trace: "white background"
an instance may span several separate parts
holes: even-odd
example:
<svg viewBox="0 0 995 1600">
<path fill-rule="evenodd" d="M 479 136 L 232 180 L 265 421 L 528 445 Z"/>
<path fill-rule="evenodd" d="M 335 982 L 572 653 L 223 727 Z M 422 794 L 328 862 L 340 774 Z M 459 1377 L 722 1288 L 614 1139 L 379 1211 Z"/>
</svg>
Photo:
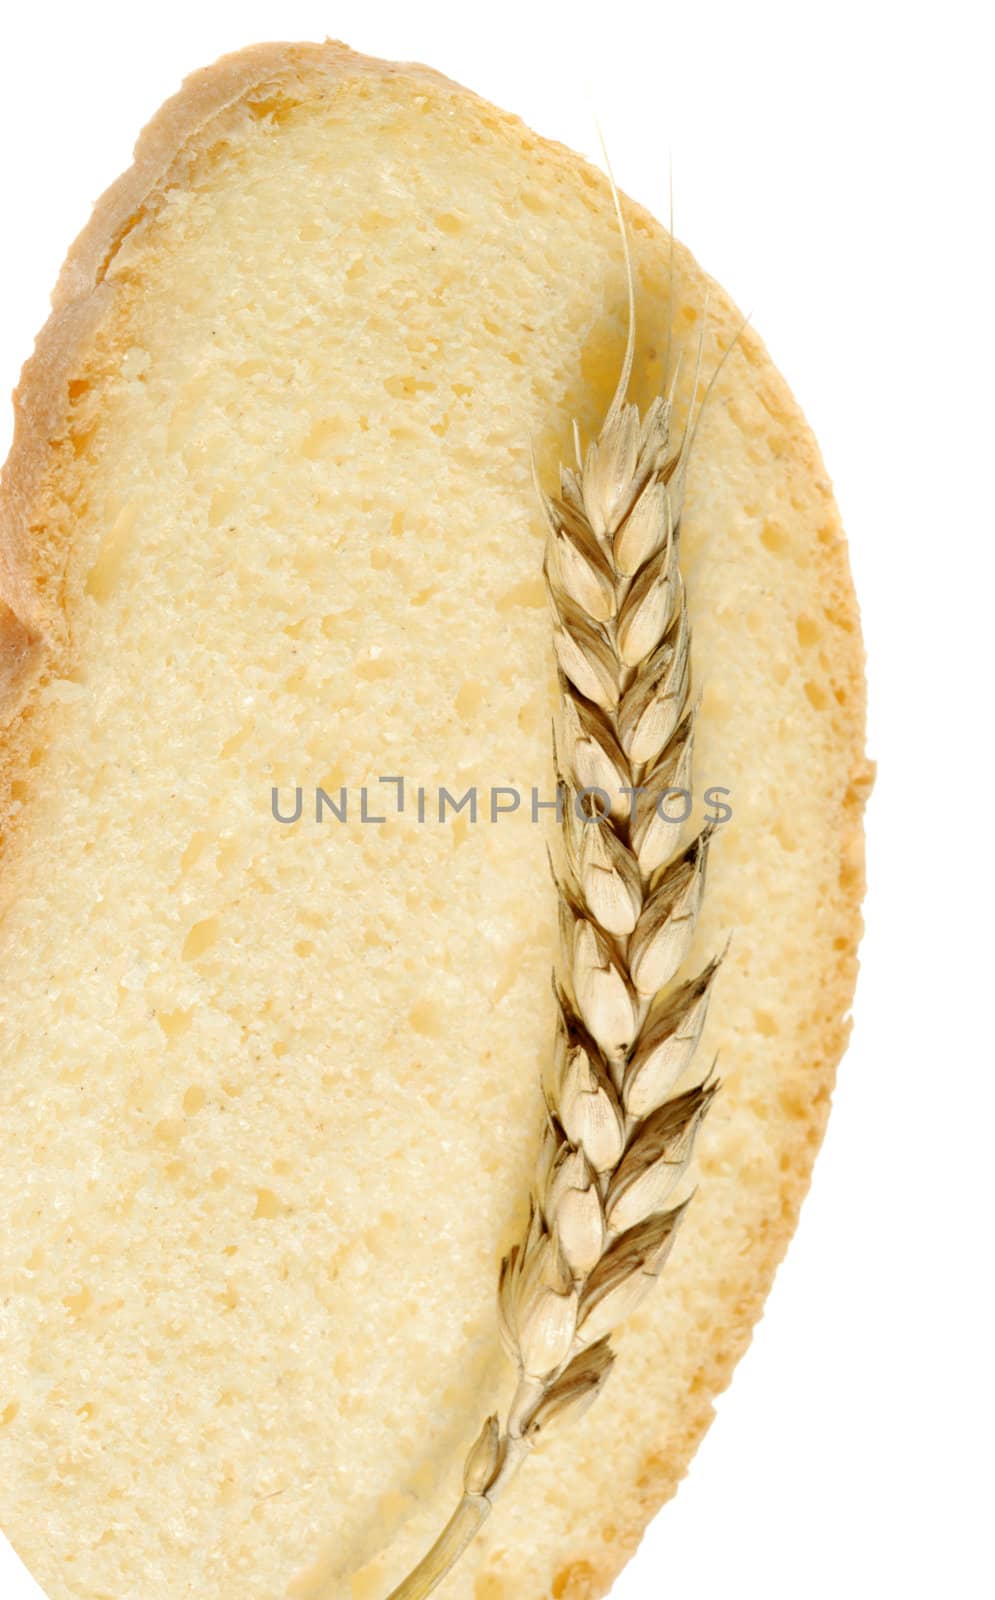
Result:
<svg viewBox="0 0 995 1600">
<path fill-rule="evenodd" d="M 64 253 L 98 193 L 127 165 L 136 132 L 187 71 L 258 39 L 338 37 L 372 54 L 425 60 L 595 158 L 597 109 L 621 185 L 665 218 L 672 161 L 678 232 L 749 313 L 798 396 L 820 440 L 847 526 L 867 639 L 871 692 L 869 747 L 881 770 L 869 817 L 870 887 L 854 1040 L 842 1067 L 833 1118 L 801 1224 L 750 1350 L 678 1497 L 660 1516 L 614 1593 L 615 1600 L 904 1596 L 968 1599 L 993 1593 L 990 1257 L 994 1054 L 988 1016 L 992 916 L 990 752 L 992 733 L 992 316 L 990 57 L 981 4 L 772 4 L 765 0 L 635 4 L 632 0 L 362 4 L 272 3 L 24 5 L 1 26 L 0 156 L 7 241 L 0 263 L 0 384 L 13 387 Z M 0 1596 L 22 1600 L 41 1593 L 0 1546 Z"/>
</svg>

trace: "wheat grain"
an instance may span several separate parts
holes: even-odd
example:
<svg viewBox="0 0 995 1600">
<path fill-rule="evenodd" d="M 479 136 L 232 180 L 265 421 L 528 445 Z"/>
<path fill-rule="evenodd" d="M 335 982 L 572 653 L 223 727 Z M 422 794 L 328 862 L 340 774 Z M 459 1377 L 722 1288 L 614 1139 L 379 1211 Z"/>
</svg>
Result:
<svg viewBox="0 0 995 1600">
<path fill-rule="evenodd" d="M 605 1383 L 614 1359 L 608 1336 L 638 1305 L 664 1267 L 688 1201 L 671 1203 L 717 1085 L 711 1078 L 675 1095 L 700 1039 L 718 961 L 674 988 L 693 936 L 704 884 L 710 833 L 707 827 L 674 856 L 676 830 L 659 805 L 670 790 L 687 789 L 694 729 L 687 608 L 678 560 L 680 520 L 692 427 L 675 449 L 671 442 L 672 395 L 657 397 L 642 415 L 626 398 L 633 360 L 634 324 L 630 268 L 629 339 L 618 387 L 597 437 L 561 477 L 558 495 L 537 489 L 548 527 L 545 568 L 560 686 L 556 771 L 565 799 L 560 859 L 554 866 L 560 909 L 556 1046 L 544 1086 L 547 1116 L 525 1235 L 510 1250 L 502 1266 L 498 1297 L 502 1340 L 519 1376 L 505 1420 L 489 1416 L 465 1463 L 463 1499 L 441 1537 L 389 1600 L 423 1600 L 450 1570 L 537 1439 L 589 1405 Z"/>
</svg>

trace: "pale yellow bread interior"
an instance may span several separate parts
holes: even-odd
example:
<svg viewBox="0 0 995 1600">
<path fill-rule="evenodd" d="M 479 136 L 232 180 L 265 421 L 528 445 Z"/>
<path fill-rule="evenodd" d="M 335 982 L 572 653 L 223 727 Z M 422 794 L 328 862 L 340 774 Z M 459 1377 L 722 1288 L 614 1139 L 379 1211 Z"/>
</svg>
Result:
<svg viewBox="0 0 995 1600">
<path fill-rule="evenodd" d="M 626 331 L 622 249 L 605 180 L 580 160 L 427 70 L 369 62 L 335 46 L 267 46 L 198 75 L 144 137 L 136 172 L 104 202 L 66 269 L 51 323 L 23 380 L 17 441 L 5 481 L 0 658 L 6 673 L 0 959 L 0 1299 L 0 1523 L 52 1600 L 375 1600 L 403 1573 L 452 1506 L 466 1447 L 507 1381 L 493 1310 L 496 1266 L 521 1220 L 541 1122 L 538 1071 L 550 1048 L 555 925 L 543 830 L 527 817 L 416 823 L 413 790 L 497 785 L 551 793 L 550 719 L 555 693 L 529 440 L 548 479 L 570 444 L 570 418 L 595 425 L 613 387 Z M 610 1388 L 584 1420 L 536 1454 L 442 1594 L 449 1600 L 582 1600 L 601 1595 L 678 1479 L 747 1340 L 803 1197 L 847 1029 L 861 893 L 862 649 L 838 517 L 813 440 L 756 336 L 747 330 L 721 374 L 696 443 L 683 538 L 701 711 L 695 788 L 728 787 L 735 815 L 716 838 L 692 966 L 732 941 L 701 1052 L 719 1056 L 723 1088 L 701 1138 L 697 1193 L 662 1285 L 624 1328 Z M 637 280 L 637 399 L 661 385 L 669 322 L 689 386 L 707 278 L 679 247 L 671 307 L 665 231 L 626 202 Z M 727 297 L 712 285 L 703 351 L 706 378 L 740 323 Z M 392 774 L 410 780 L 408 813 L 381 826 L 358 822 L 359 786 L 389 815 Z M 315 786 L 350 789 L 351 821 L 312 820 Z M 273 784 L 288 805 L 302 784 L 304 818 L 286 827 L 270 815 Z"/>
</svg>

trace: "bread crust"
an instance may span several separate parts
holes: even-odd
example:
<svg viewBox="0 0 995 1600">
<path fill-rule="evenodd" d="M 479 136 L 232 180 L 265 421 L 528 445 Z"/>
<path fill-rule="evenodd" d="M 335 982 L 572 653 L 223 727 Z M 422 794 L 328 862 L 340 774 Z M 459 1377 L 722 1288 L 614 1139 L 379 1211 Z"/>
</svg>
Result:
<svg viewBox="0 0 995 1600">
<path fill-rule="evenodd" d="M 380 62 L 332 42 L 324 44 L 264 44 L 233 54 L 193 74 L 148 124 L 137 142 L 133 166 L 106 191 L 68 255 L 53 296 L 51 313 L 14 395 L 15 435 L 0 485 L 0 728 L 7 727 L 0 753 L 0 778 L 16 767 L 31 715 L 32 689 L 66 658 L 71 643 L 57 552 L 45 551 L 32 534 L 42 494 L 49 440 L 64 427 L 69 407 L 68 380 L 93 331 L 110 312 L 116 290 L 106 275 L 110 261 L 179 156 L 197 145 L 214 117 L 274 80 L 327 76 L 393 76 L 457 89 L 440 74 L 420 65 Z M 850 775 L 837 842 L 847 909 L 836 967 L 823 974 L 818 1008 L 824 1019 L 816 1053 L 806 1052 L 805 1071 L 811 1090 L 807 1111 L 784 1141 L 791 1159 L 784 1163 L 779 1213 L 753 1252 L 751 1285 L 728 1309 L 728 1318 L 704 1354 L 700 1383 L 686 1397 L 676 1448 L 646 1458 L 637 1480 L 619 1500 L 617 1538 L 608 1557 L 602 1547 L 579 1550 L 558 1575 L 553 1592 L 567 1600 L 592 1600 L 605 1592 L 643 1535 L 647 1521 L 674 1491 L 713 1415 L 714 1397 L 724 1388 L 744 1351 L 796 1222 L 828 1113 L 835 1070 L 850 1031 L 847 1016 L 855 982 L 864 880 L 862 814 L 873 772 L 865 758 L 863 654 L 843 535 L 820 454 L 805 421 L 759 339 L 748 330 L 741 343 L 753 382 L 742 403 L 758 436 L 775 429 L 796 470 L 824 500 L 824 535 L 817 550 L 821 582 L 846 621 L 849 650 L 833 664 L 847 694 L 843 736 Z M 577 155 L 540 140 L 546 156 L 576 165 Z M 727 296 L 716 290 L 718 307 L 731 311 Z M 630 219 L 647 215 L 625 200 Z"/>
<path fill-rule="evenodd" d="M 10 721 L 45 654 L 65 638 L 64 616 L 46 597 L 42 580 L 51 576 L 40 564 L 30 531 L 46 461 L 47 441 L 61 430 L 69 410 L 68 378 L 92 331 L 110 311 L 115 289 L 106 280 L 107 266 L 176 159 L 221 112 L 272 79 L 316 69 L 327 75 L 414 75 L 439 84 L 449 80 L 422 66 L 380 62 L 357 54 L 341 43 L 322 45 L 261 44 L 229 55 L 190 75 L 145 127 L 135 144 L 133 165 L 98 199 L 90 219 L 69 250 L 52 295 L 52 310 L 24 367 L 13 400 L 15 423 L 12 445 L 0 479 L 0 598 L 8 608 L 0 615 L 0 728 Z"/>
</svg>

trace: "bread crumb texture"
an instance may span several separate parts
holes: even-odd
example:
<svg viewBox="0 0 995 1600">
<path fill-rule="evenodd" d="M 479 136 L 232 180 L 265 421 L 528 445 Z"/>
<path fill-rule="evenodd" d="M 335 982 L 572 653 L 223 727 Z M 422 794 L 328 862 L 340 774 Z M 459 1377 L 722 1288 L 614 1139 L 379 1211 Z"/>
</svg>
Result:
<svg viewBox="0 0 995 1600">
<path fill-rule="evenodd" d="M 495 1270 L 525 1204 L 541 1114 L 537 1072 L 551 1045 L 554 908 L 542 829 L 527 816 L 418 825 L 413 799 L 398 817 L 384 775 L 454 791 L 499 784 L 551 793 L 550 717 L 554 685 L 529 441 L 547 475 L 570 446 L 569 419 L 593 427 L 613 387 L 626 327 L 623 259 L 604 179 L 444 79 L 317 47 L 270 47 L 198 76 L 148 137 L 160 170 L 130 212 L 84 240 L 89 286 L 65 279 L 62 346 L 26 372 L 19 439 L 6 482 L 2 633 L 10 722 L 5 736 L 0 1005 L 2 1364 L 0 1368 L 0 1521 L 51 1599 L 377 1600 L 449 1510 L 464 1452 L 506 1377 L 495 1331 Z M 854 978 L 861 866 L 862 650 L 838 520 L 815 445 L 755 335 L 746 332 L 723 371 L 695 447 L 683 546 L 702 704 L 695 788 L 728 787 L 734 815 L 717 836 L 693 962 L 732 943 L 700 1051 L 719 1054 L 724 1088 L 700 1139 L 699 1190 L 661 1287 L 624 1329 L 609 1397 L 537 1455 L 443 1591 L 449 1600 L 588 1600 L 602 1594 L 677 1481 L 745 1342 L 793 1224 L 825 1118 Z M 666 234 L 629 206 L 638 291 L 637 398 L 660 386 L 670 312 L 677 344 L 697 344 L 706 278 L 680 248 L 670 308 Z M 313 819 L 313 791 L 366 786 L 381 825 Z M 739 326 L 727 297 L 713 288 L 703 349 L 707 375 Z M 274 821 L 270 790 L 301 784 L 301 820 Z"/>
</svg>

